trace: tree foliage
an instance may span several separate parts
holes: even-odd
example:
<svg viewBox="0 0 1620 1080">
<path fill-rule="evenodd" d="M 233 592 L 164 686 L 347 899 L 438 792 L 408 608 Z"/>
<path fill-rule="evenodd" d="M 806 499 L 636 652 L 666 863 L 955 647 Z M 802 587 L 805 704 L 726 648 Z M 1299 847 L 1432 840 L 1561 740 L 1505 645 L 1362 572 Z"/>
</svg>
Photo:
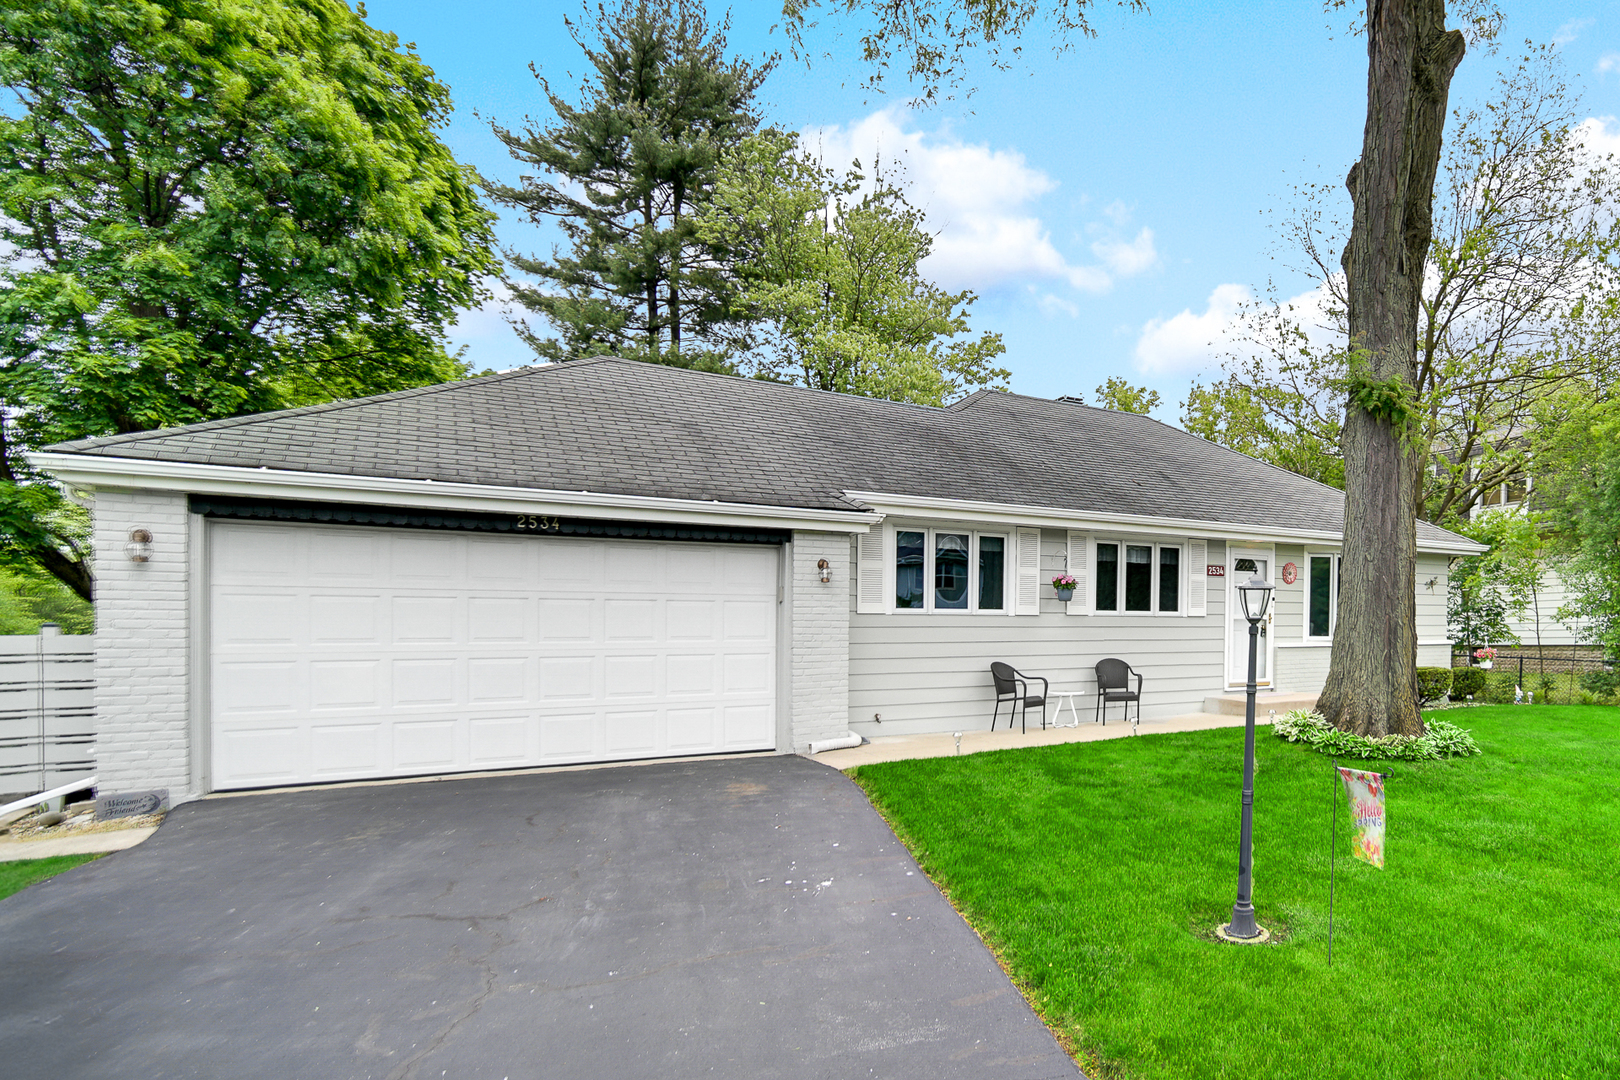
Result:
<svg viewBox="0 0 1620 1080">
<path fill-rule="evenodd" d="M 1564 387 L 1620 378 L 1620 232 L 1613 209 L 1620 196 L 1620 169 L 1583 146 L 1579 99 L 1567 88 L 1551 50 L 1533 49 L 1499 79 L 1497 91 L 1483 108 L 1457 110 L 1442 166 L 1417 327 L 1415 376 L 1410 390 L 1435 462 L 1423 475 L 1422 514 L 1439 523 L 1464 517 L 1502 484 L 1523 478 L 1537 409 Z M 1337 186 L 1307 186 L 1280 230 L 1290 266 L 1316 280 L 1320 305 L 1290 305 L 1270 289 L 1265 300 L 1246 308 L 1242 321 L 1243 352 L 1230 358 L 1224 379 L 1192 389 L 1182 417 L 1191 430 L 1288 468 L 1342 487 L 1343 408 L 1349 371 L 1346 361 L 1346 279 L 1336 260 L 1346 232 Z"/>
<path fill-rule="evenodd" d="M 908 83 L 918 88 L 920 100 L 931 102 L 953 95 L 966 79 L 969 58 L 977 53 L 994 68 L 1005 68 L 1021 56 L 1023 37 L 1036 34 L 1060 52 L 1070 47 L 1074 39 L 1095 37 L 1089 16 L 1094 6 L 1092 0 L 783 0 L 783 18 L 795 55 L 809 60 L 812 52 L 805 42 L 820 26 L 820 13 L 829 11 L 835 20 L 865 20 L 859 31 L 859 49 L 866 73 L 862 85 L 874 92 L 881 92 L 893 67 L 898 63 Z M 1146 11 L 1144 0 L 1115 0 L 1115 6 L 1132 11 Z"/>
<path fill-rule="evenodd" d="M 747 138 L 727 157 L 710 204 L 699 223 L 699 233 L 732 269 L 738 292 L 733 306 L 748 334 L 736 343 L 747 350 L 757 374 L 825 390 L 939 405 L 969 389 L 1004 385 L 1008 373 L 991 362 L 1005 350 L 998 334 L 986 333 L 970 339 L 967 313 L 975 297 L 969 292 L 948 293 L 929 282 L 919 268 L 933 246 L 920 212 L 879 175 L 870 186 L 857 166 L 842 176 L 801 149 L 794 135 L 772 130 Z"/>
<path fill-rule="evenodd" d="M 1122 377 L 1111 376 L 1106 379 L 1105 384 L 1096 388 L 1095 393 L 1097 407 L 1146 415 L 1161 404 L 1161 397 L 1159 393 L 1146 387 L 1135 387 Z"/>
<path fill-rule="evenodd" d="M 1604 644 L 1612 654 L 1620 654 L 1620 402 L 1609 388 L 1593 386 L 1584 392 L 1571 391 L 1545 404 L 1546 423 L 1539 427 L 1533 444 L 1536 464 L 1534 501 L 1544 509 L 1563 557 L 1556 566 L 1568 589 L 1568 599 L 1554 616 L 1561 622 L 1582 627 L 1591 640 Z"/>
<path fill-rule="evenodd" d="M 1467 521 L 1453 523 L 1454 530 L 1491 548 L 1484 554 L 1453 559 L 1449 572 L 1447 600 L 1448 635 L 1454 642 L 1470 649 L 1492 644 L 1519 643 L 1510 621 L 1523 615 L 1532 603 L 1543 566 L 1541 558 L 1542 530 L 1538 516 L 1529 512 L 1484 511 Z"/>
<path fill-rule="evenodd" d="M 0 521 L 5 561 L 41 565 L 88 599 L 92 586 L 84 538 L 57 490 L 30 470 L 21 452 L 54 441 L 155 428 L 445 380 L 466 370 L 444 352 L 444 332 L 458 310 L 482 298 L 481 279 L 494 268 L 490 221 L 468 173 L 435 134 L 451 110 L 448 91 L 413 53 L 337 0 L 57 0 L 0 0 L 0 82 L 16 99 L 0 116 Z"/>
<path fill-rule="evenodd" d="M 543 317 L 558 337 L 549 337 L 520 320 L 514 325 L 539 356 L 554 360 L 608 353 L 668 364 L 726 369 L 718 337 L 731 319 L 731 281 L 695 229 L 695 219 L 710 197 L 723 155 L 760 124 L 755 94 L 775 61 L 753 64 L 727 56 L 728 20 L 711 28 L 698 0 L 621 0 L 611 8 L 599 6 L 584 24 L 566 23 L 592 70 L 574 105 L 540 75 L 535 76 L 557 120 L 549 126 L 514 131 L 494 123 L 493 130 L 516 160 L 541 171 L 516 186 L 489 183 L 491 197 L 539 222 L 555 220 L 571 248 L 547 260 L 509 252 L 513 267 L 540 280 L 539 286 L 514 280 L 507 283 L 520 304 Z"/>
</svg>

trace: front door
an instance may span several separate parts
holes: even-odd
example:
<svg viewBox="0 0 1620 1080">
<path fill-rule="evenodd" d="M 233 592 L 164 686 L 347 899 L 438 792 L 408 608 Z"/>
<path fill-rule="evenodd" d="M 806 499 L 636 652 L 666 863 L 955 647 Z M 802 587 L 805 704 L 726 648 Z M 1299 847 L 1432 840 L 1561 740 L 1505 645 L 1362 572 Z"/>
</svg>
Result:
<svg viewBox="0 0 1620 1080">
<path fill-rule="evenodd" d="M 1256 575 L 1269 580 L 1271 554 L 1263 551 L 1246 551 L 1232 550 L 1227 577 L 1227 607 L 1229 628 L 1228 681 L 1230 686 L 1246 686 L 1248 674 L 1249 628 L 1237 587 Z M 1271 626 L 1274 606 L 1260 623 L 1256 654 L 1256 682 L 1259 687 L 1271 686 Z"/>
</svg>

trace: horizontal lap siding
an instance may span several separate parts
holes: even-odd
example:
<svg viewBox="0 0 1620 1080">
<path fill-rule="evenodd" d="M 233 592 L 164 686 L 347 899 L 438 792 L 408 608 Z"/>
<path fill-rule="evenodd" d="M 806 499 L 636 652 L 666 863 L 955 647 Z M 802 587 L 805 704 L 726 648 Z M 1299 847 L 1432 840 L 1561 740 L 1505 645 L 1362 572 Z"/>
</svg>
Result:
<svg viewBox="0 0 1620 1080">
<path fill-rule="evenodd" d="M 1437 641 L 1447 638 L 1448 557 L 1437 554 L 1418 554 L 1416 566 L 1416 621 L 1417 637 L 1420 642 Z"/>
<path fill-rule="evenodd" d="M 989 728 L 995 704 L 988 666 L 996 660 L 1050 680 L 1052 689 L 1085 691 L 1076 702 L 1082 721 L 1090 723 L 1095 709 L 1093 664 L 1106 656 L 1125 659 L 1144 675 L 1144 719 L 1201 711 L 1205 696 L 1222 690 L 1223 608 L 1220 590 L 1211 589 L 1207 617 L 1069 616 L 1050 586 L 1050 579 L 1066 569 L 1067 537 L 1063 531 L 1042 530 L 1042 613 L 1038 616 L 919 614 L 852 614 L 850 620 L 850 724 L 854 731 L 870 736 Z M 1224 560 L 1223 546 L 1215 542 L 1209 557 L 1211 564 Z M 1121 709 L 1116 705 L 1109 715 L 1117 722 Z"/>
</svg>

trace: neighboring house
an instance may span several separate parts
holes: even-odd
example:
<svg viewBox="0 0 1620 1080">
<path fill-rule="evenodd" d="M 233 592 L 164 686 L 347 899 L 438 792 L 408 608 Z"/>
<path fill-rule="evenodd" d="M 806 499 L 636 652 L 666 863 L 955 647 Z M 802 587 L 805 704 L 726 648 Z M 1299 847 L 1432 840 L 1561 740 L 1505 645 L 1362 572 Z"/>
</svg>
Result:
<svg viewBox="0 0 1620 1080">
<path fill-rule="evenodd" d="M 1003 659 L 1064 689 L 1087 690 L 1097 659 L 1120 656 L 1146 675 L 1144 717 L 1182 714 L 1244 682 L 1248 634 L 1230 589 L 1256 571 L 1279 586 L 1259 661 L 1266 689 L 1316 692 L 1328 668 L 1343 494 L 1141 416 L 998 392 L 978 392 L 944 409 L 915 406 L 600 357 L 330 405 L 56 446 L 34 458 L 93 505 L 97 559 L 99 771 L 104 792 L 166 786 L 177 799 L 211 790 L 735 751 L 792 751 L 847 730 L 874 735 L 987 728 L 993 711 L 989 663 Z M 1479 545 L 1419 522 L 1418 662 L 1444 665 L 1447 559 Z M 1058 602 L 1049 580 L 1065 569 L 1083 582 L 1073 603 Z"/>
</svg>

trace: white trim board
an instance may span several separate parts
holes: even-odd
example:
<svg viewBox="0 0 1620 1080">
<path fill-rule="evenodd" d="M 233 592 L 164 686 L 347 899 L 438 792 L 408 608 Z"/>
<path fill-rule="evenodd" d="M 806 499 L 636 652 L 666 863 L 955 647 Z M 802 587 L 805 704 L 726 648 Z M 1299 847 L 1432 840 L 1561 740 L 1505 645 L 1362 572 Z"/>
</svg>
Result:
<svg viewBox="0 0 1620 1080">
<path fill-rule="evenodd" d="M 844 511 L 484 485 L 156 461 L 105 456 L 40 452 L 28 455 L 31 463 L 69 485 L 93 491 L 98 486 L 144 490 L 160 490 L 442 509 L 594 517 L 630 514 L 644 521 L 786 528 L 863 534 L 884 515 L 868 511 Z"/>
<path fill-rule="evenodd" d="M 1226 523 L 1171 517 L 1080 511 L 1061 508 L 915 496 L 878 492 L 847 490 L 842 494 L 884 514 L 935 515 L 966 523 L 1006 522 L 1058 529 L 1105 531 L 1112 528 L 1190 538 L 1216 539 L 1267 545 L 1277 542 L 1312 541 L 1342 542 L 1342 534 L 1334 531 L 1276 528 L 1244 523 Z M 1418 542 L 1418 551 L 1452 554 L 1480 554 L 1489 548 L 1459 537 L 1457 541 Z"/>
</svg>

